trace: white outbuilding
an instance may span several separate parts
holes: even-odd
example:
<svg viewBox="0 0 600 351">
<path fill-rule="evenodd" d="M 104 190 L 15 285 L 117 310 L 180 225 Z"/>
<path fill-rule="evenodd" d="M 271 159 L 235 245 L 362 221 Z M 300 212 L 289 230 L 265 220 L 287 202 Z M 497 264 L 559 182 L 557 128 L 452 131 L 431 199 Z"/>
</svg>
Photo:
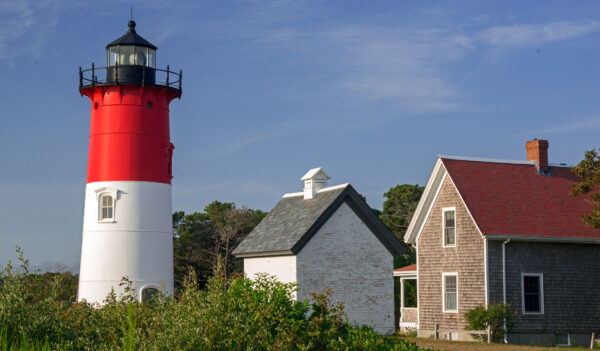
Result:
<svg viewBox="0 0 600 351">
<path fill-rule="evenodd" d="M 333 298 L 345 304 L 345 311 L 350 322 L 373 327 L 376 332 L 384 334 L 394 333 L 394 300 L 393 255 L 404 253 L 404 247 L 384 225 L 354 188 L 349 183 L 330 187 L 326 186 L 329 176 L 322 168 L 314 168 L 301 178 L 305 183 L 303 192 L 285 194 L 281 200 L 232 253 L 237 257 L 244 259 L 244 273 L 252 279 L 257 273 L 265 273 L 275 276 L 279 281 L 298 283 L 296 299 L 309 299 L 311 292 L 323 292 L 330 287 L 333 291 Z"/>
</svg>

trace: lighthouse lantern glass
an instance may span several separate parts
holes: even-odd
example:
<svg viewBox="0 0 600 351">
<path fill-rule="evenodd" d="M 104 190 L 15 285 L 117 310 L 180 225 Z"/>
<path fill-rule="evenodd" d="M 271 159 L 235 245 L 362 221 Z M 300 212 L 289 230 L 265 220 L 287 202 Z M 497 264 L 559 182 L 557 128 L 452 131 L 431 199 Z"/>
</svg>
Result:
<svg viewBox="0 0 600 351">
<path fill-rule="evenodd" d="M 133 65 L 146 66 L 155 68 L 156 57 L 155 50 L 145 47 L 126 45 L 110 47 L 107 51 L 108 58 L 107 59 L 108 66 L 123 65 Z"/>
</svg>

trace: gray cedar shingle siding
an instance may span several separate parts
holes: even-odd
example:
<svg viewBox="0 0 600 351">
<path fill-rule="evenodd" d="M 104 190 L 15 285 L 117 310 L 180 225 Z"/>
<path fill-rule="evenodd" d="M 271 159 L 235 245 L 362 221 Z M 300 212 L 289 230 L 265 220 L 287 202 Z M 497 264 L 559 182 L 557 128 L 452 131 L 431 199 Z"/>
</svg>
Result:
<svg viewBox="0 0 600 351">
<path fill-rule="evenodd" d="M 477 306 L 485 304 L 485 290 L 484 241 L 463 204 L 450 178 L 446 177 L 425 223 L 417 243 L 418 257 L 418 302 L 419 308 L 420 330 L 433 330 L 436 322 L 441 329 L 463 329 L 467 324 L 464 318 L 464 313 Z M 444 313 L 442 309 L 442 272 L 458 272 L 458 313 Z M 456 207 L 456 240 L 457 244 L 455 248 L 442 248 L 442 211 L 443 207 Z"/>
<path fill-rule="evenodd" d="M 513 318 L 514 324 L 513 333 L 589 333 L 600 330 L 600 245 L 557 243 L 539 243 L 512 241 L 506 245 L 507 279 L 507 301 L 518 314 Z M 523 315 L 521 297 L 521 273 L 543 273 L 544 295 L 544 315 Z M 489 289 L 490 301 L 502 302 L 502 241 L 489 240 L 488 245 L 489 277 L 490 281 Z"/>
</svg>

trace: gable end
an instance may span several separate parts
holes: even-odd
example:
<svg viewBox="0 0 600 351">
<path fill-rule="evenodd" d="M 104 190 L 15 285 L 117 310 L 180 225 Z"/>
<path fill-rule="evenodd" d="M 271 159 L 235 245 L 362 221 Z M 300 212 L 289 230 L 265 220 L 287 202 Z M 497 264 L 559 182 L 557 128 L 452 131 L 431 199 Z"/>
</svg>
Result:
<svg viewBox="0 0 600 351">
<path fill-rule="evenodd" d="M 298 254 L 302 249 L 343 203 L 347 203 L 353 211 L 392 255 L 404 254 L 405 249 L 399 241 L 375 215 L 372 210 L 358 194 L 350 184 L 338 197 L 321 215 L 291 249 L 292 254 Z"/>
</svg>

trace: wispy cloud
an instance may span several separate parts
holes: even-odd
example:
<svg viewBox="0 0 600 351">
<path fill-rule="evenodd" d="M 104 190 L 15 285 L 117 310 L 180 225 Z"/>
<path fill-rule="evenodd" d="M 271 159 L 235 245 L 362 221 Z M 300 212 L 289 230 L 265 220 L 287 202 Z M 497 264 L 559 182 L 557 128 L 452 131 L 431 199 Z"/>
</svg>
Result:
<svg viewBox="0 0 600 351">
<path fill-rule="evenodd" d="M 460 36 L 438 30 L 412 30 L 406 29 L 388 30 L 381 28 L 346 28 L 330 34 L 330 43 L 339 47 L 339 62 L 347 67 L 340 77 L 339 87 L 353 91 L 362 98 L 375 99 L 397 99 L 405 108 L 423 111 L 443 109 L 447 110 L 460 107 L 460 92 L 444 69 L 463 56 L 468 48 Z"/>
<path fill-rule="evenodd" d="M 600 116 L 593 116 L 585 119 L 552 126 L 545 128 L 539 129 L 532 132 L 534 134 L 553 134 L 568 133 L 600 129 Z"/>
<path fill-rule="evenodd" d="M 474 39 L 494 47 L 500 47 L 511 48 L 525 46 L 529 46 L 572 39 L 592 33 L 600 30 L 600 22 L 596 21 L 574 22 L 557 21 L 543 24 L 524 24 L 508 26 L 498 26 L 489 28 L 476 34 Z"/>
<path fill-rule="evenodd" d="M 17 1 L 5 0 L 0 0 L 0 59 L 15 58 L 22 56 L 30 56 L 39 57 L 44 43 L 49 30 L 57 25 L 60 13 L 69 7 L 76 6 L 75 2 L 70 3 L 64 0 L 21 0 Z"/>
</svg>

